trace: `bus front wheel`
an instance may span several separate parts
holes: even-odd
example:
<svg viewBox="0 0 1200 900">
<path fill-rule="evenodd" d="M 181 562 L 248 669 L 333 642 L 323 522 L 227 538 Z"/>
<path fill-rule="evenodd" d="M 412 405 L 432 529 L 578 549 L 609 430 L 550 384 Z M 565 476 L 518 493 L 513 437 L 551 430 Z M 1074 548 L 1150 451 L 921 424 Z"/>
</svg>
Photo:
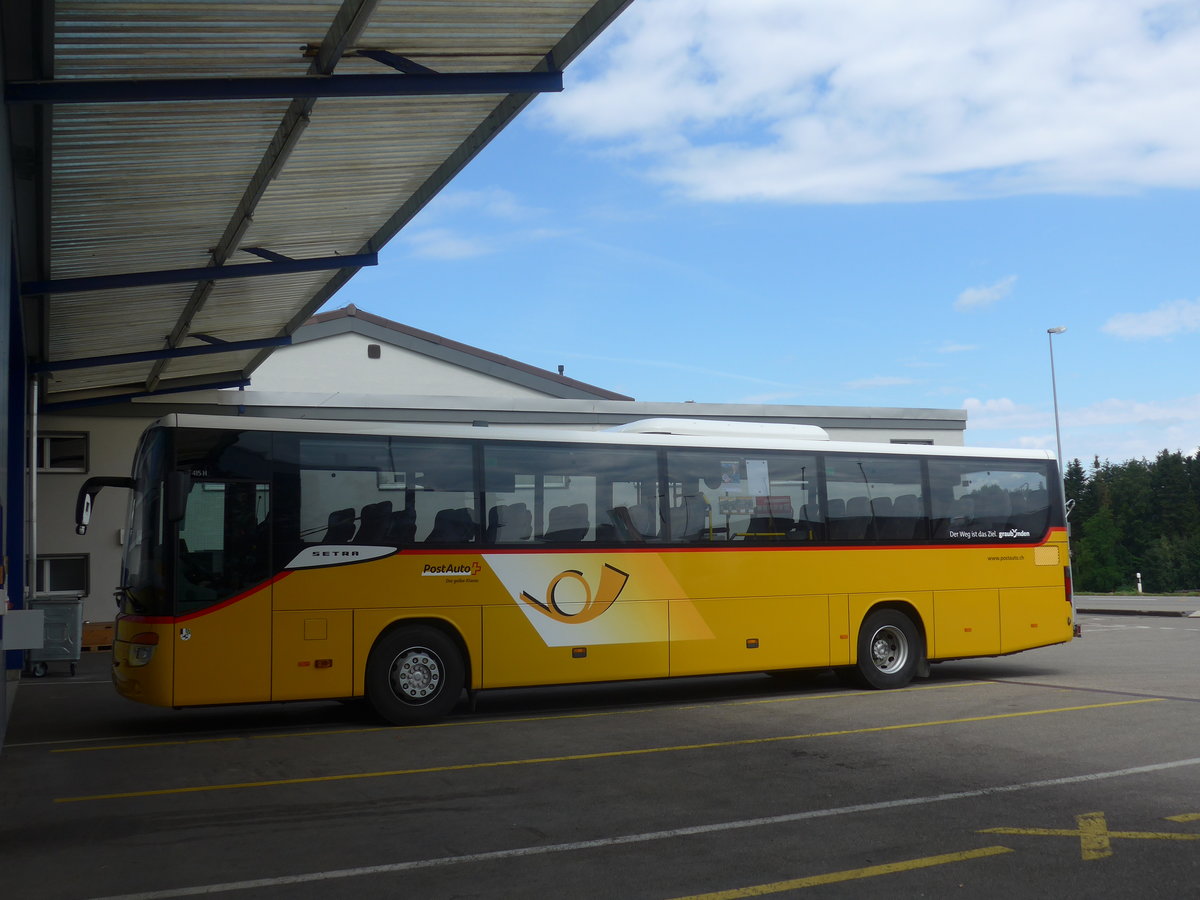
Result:
<svg viewBox="0 0 1200 900">
<path fill-rule="evenodd" d="M 376 711 L 386 720 L 399 725 L 432 721 L 446 716 L 459 701 L 465 681 L 465 671 L 461 654 L 455 642 L 438 629 L 427 626 L 408 626 L 390 632 L 378 641 L 368 659 L 365 675 L 367 697 Z"/>
<path fill-rule="evenodd" d="M 879 609 L 867 616 L 859 631 L 857 673 L 859 680 L 864 686 L 877 689 L 891 689 L 906 686 L 915 675 L 921 655 L 921 640 L 917 628 L 907 615 L 895 609 Z"/>
</svg>

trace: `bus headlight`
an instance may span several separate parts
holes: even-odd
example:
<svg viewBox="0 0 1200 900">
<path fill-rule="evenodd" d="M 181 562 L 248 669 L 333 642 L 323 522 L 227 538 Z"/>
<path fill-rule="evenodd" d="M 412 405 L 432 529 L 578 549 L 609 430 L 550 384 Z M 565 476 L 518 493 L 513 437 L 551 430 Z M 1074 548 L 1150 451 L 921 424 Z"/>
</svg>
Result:
<svg viewBox="0 0 1200 900">
<path fill-rule="evenodd" d="M 132 667 L 140 667 L 148 664 L 152 659 L 159 640 L 157 633 L 151 632 L 143 632 L 132 636 L 129 640 L 128 664 Z"/>
</svg>

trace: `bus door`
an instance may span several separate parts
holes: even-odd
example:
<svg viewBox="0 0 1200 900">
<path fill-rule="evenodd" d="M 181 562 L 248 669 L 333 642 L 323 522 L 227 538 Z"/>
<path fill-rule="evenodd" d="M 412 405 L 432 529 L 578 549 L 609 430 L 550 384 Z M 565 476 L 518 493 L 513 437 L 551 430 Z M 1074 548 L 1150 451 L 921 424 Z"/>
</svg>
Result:
<svg viewBox="0 0 1200 900">
<path fill-rule="evenodd" d="M 186 490 L 186 502 L 175 540 L 174 705 L 183 706 L 270 700 L 270 631 L 272 596 L 270 582 L 269 485 L 253 481 L 192 478 Z"/>
</svg>

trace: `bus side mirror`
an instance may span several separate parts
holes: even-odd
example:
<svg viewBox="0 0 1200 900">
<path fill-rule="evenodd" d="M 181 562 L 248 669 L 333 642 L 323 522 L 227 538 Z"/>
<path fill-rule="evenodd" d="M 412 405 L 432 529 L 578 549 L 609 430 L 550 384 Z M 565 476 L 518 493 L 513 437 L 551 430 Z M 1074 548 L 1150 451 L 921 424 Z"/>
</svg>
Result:
<svg viewBox="0 0 1200 900">
<path fill-rule="evenodd" d="M 166 520 L 171 523 L 178 522 L 183 519 L 186 507 L 186 501 L 192 485 L 192 479 L 189 473 L 181 471 L 168 472 L 166 483 Z"/>
<path fill-rule="evenodd" d="M 97 495 L 103 487 L 120 487 L 132 489 L 135 481 L 129 477 L 115 477 L 98 476 L 87 479 L 81 487 L 78 493 L 75 512 L 76 532 L 80 535 L 85 535 L 90 521 L 92 509 Z"/>
</svg>

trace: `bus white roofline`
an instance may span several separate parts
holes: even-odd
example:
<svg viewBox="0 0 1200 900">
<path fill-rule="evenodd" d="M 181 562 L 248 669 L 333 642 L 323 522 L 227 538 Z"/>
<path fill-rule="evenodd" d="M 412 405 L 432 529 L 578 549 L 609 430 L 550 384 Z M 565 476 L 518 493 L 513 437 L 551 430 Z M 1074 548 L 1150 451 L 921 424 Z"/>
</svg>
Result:
<svg viewBox="0 0 1200 900">
<path fill-rule="evenodd" d="M 794 440 L 829 441 L 828 431 L 818 426 L 798 424 L 731 421 L 662 417 L 637 420 L 605 429 L 605 431 L 619 433 L 680 435 L 712 437 L 784 438 Z"/>
<path fill-rule="evenodd" d="M 524 440 L 551 443 L 633 444 L 701 448 L 825 451 L 953 458 L 1034 459 L 1054 459 L 1054 452 L 1045 450 L 937 445 L 896 444 L 839 440 L 812 441 L 762 434 L 755 436 L 709 435 L 618 432 L 611 430 L 560 430 L 537 425 L 507 425 L 483 427 L 462 424 L 414 423 L 244 416 L 237 417 L 188 413 L 171 413 L 157 420 L 156 424 L 171 427 L 258 431 L 284 431 L 331 434 L 369 434 L 432 438 Z"/>
</svg>

